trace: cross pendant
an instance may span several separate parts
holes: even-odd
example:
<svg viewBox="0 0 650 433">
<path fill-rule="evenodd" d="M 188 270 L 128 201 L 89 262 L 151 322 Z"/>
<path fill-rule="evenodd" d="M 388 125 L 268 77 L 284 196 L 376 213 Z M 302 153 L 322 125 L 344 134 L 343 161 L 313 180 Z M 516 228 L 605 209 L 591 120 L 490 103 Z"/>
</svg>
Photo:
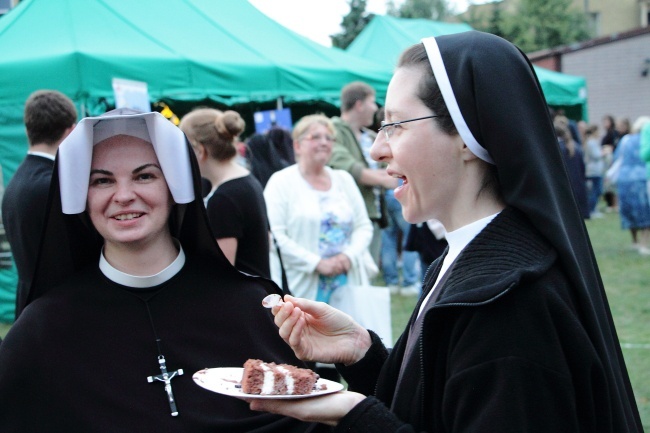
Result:
<svg viewBox="0 0 650 433">
<path fill-rule="evenodd" d="M 155 380 L 159 381 L 164 382 L 165 386 L 165 390 L 167 394 L 172 416 L 177 416 L 178 412 L 175 400 L 172 392 L 171 381 L 174 377 L 178 376 L 183 375 L 183 370 L 181 369 L 175 371 L 169 372 L 167 370 L 165 359 L 163 355 L 158 355 L 158 361 L 160 366 L 161 374 L 147 377 L 147 381 L 151 383 Z"/>
</svg>

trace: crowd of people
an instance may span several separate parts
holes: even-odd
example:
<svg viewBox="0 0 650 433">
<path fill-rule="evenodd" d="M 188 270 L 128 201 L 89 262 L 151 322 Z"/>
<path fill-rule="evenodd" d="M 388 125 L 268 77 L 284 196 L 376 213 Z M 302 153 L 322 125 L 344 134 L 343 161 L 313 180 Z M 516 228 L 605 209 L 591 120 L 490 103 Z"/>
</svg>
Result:
<svg viewBox="0 0 650 433">
<path fill-rule="evenodd" d="M 641 432 L 641 423 L 601 279 L 583 220 L 617 209 L 638 253 L 650 256 L 650 117 L 641 117 L 632 123 L 606 116 L 600 127 L 570 120 L 561 112 L 549 111 L 531 65 L 515 46 L 491 34 L 472 32 L 423 39 L 402 53 L 381 109 L 369 84 L 354 81 L 341 88 L 340 116 L 309 114 L 297 120 L 290 131 L 277 126 L 244 139 L 245 121 L 238 112 L 199 106 L 182 116 L 178 128 L 160 114 L 121 109 L 78 121 L 74 103 L 58 91 L 38 90 L 27 100 L 24 113 L 30 151 L 6 189 L 1 211 L 19 272 L 15 322 L 0 348 L 0 431 L 227 431 L 272 432 L 558 431 Z M 294 400 L 237 399 L 196 389 L 190 374 L 203 368 L 241 366 L 249 358 L 319 369 L 322 376 L 345 380 L 347 390 L 318 398 Z M 332 294 L 346 286 L 365 284 L 377 271 L 393 295 L 419 297 L 411 317 L 400 339 L 388 342 L 329 304 Z M 260 306 L 267 294 L 280 294 L 284 300 L 270 311 Z"/>
<path fill-rule="evenodd" d="M 642 138 L 642 131 L 650 122 L 650 116 L 641 116 L 632 123 L 626 118 L 615 119 L 611 114 L 604 116 L 600 126 L 580 121 L 569 120 L 562 112 L 557 113 L 551 110 L 558 142 L 563 153 L 565 163 L 576 202 L 584 218 L 603 218 L 604 213 L 616 212 L 620 215 L 621 229 L 631 232 L 631 249 L 646 257 L 650 255 L 650 166 L 650 158 L 642 151 L 643 143 L 650 138 Z"/>
</svg>

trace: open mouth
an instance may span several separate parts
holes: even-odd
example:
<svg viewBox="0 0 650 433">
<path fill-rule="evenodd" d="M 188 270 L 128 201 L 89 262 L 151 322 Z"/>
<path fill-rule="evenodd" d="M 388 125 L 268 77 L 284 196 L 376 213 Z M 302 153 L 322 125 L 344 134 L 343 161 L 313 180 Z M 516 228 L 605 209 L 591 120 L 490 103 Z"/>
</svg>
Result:
<svg viewBox="0 0 650 433">
<path fill-rule="evenodd" d="M 123 214 L 115 216 L 114 219 L 121 221 L 132 220 L 140 217 L 144 214 L 140 213 L 126 213 L 128 214 Z"/>
</svg>

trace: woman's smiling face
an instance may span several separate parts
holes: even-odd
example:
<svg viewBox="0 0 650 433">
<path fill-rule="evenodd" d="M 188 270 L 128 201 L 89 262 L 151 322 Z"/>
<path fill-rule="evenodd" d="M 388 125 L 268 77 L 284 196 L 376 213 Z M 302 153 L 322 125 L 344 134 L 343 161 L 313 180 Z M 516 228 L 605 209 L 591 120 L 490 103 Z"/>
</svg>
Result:
<svg viewBox="0 0 650 433">
<path fill-rule="evenodd" d="M 124 135 L 117 135 L 97 144 L 93 150 L 87 205 L 88 212 L 93 224 L 107 244 L 127 244 L 141 246 L 152 245 L 161 238 L 159 234 L 168 232 L 167 222 L 173 202 L 165 179 L 152 145 L 141 139 Z"/>
<path fill-rule="evenodd" d="M 411 223 L 421 222 L 434 218 L 444 222 L 448 220 L 453 211 L 462 174 L 463 161 L 461 155 L 463 142 L 459 135 L 451 136 L 439 130 L 435 118 L 419 120 L 395 126 L 389 141 L 383 132 L 379 133 L 371 150 L 372 159 L 388 163 L 387 173 L 403 180 L 403 185 L 395 189 L 394 196 L 402 205 L 404 218 Z M 385 110 L 387 123 L 397 122 L 426 116 L 435 115 L 417 96 L 418 86 L 423 73 L 420 68 L 402 67 L 397 69 L 388 86 Z"/>
</svg>

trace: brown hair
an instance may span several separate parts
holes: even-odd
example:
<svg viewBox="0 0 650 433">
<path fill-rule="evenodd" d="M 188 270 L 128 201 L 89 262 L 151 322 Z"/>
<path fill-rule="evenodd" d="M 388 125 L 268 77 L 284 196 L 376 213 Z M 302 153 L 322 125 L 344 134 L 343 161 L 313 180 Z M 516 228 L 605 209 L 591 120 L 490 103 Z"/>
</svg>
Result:
<svg viewBox="0 0 650 433">
<path fill-rule="evenodd" d="M 77 111 L 72 100 L 60 92 L 53 90 L 40 90 L 31 94 L 27 100 L 25 105 L 24 116 L 24 122 L 28 138 L 30 145 L 44 143 L 49 145 L 53 145 L 61 139 L 65 131 L 76 123 L 77 119 Z"/>
<path fill-rule="evenodd" d="M 245 122 L 237 112 L 230 110 L 223 112 L 219 110 L 208 108 L 199 108 L 193 110 L 182 118 L 179 127 L 185 134 L 190 142 L 194 147 L 200 144 L 205 147 L 210 157 L 219 161 L 224 161 L 229 160 L 236 156 L 237 152 L 235 145 L 235 139 L 245 130 Z"/>
<path fill-rule="evenodd" d="M 569 128 L 569 120 L 565 116 L 557 115 L 554 120 L 554 124 L 555 130 L 557 137 L 563 140 L 567 149 L 569 156 L 572 157 L 575 155 L 575 143 L 571 135 Z"/>
<path fill-rule="evenodd" d="M 434 75 L 425 49 L 423 44 L 419 43 L 410 47 L 403 52 L 398 61 L 397 67 L 411 68 L 417 68 L 423 71 L 421 80 L 418 86 L 418 97 L 423 103 L 427 107 L 435 114 L 441 116 L 434 119 L 442 131 L 449 135 L 454 136 L 458 134 Z"/>
<path fill-rule="evenodd" d="M 369 85 L 361 81 L 357 81 L 348 84 L 342 88 L 340 97 L 341 111 L 346 112 L 353 108 L 357 101 L 362 101 L 371 95 L 375 95 L 375 90 Z"/>
</svg>

